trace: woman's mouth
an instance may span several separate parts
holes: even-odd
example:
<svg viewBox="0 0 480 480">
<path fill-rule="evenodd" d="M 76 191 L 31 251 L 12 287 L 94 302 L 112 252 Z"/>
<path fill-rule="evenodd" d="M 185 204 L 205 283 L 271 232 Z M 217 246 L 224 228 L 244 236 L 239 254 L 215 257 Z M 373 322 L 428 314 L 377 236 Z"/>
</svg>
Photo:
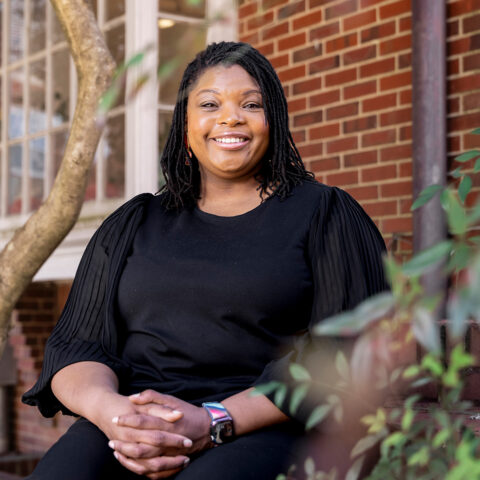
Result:
<svg viewBox="0 0 480 480">
<path fill-rule="evenodd" d="M 249 141 L 249 139 L 245 137 L 236 137 L 233 136 L 229 137 L 220 137 L 211 139 L 222 149 L 232 150 L 239 149 L 245 146 Z"/>
</svg>

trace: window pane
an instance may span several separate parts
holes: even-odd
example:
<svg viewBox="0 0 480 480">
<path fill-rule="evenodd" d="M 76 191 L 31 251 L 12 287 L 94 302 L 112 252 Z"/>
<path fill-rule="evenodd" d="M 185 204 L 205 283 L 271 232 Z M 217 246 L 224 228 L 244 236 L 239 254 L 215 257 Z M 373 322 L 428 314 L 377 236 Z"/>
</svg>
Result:
<svg viewBox="0 0 480 480">
<path fill-rule="evenodd" d="M 158 7 L 159 11 L 161 11 L 176 14 L 201 18 L 205 16 L 205 0 L 158 0 Z"/>
<path fill-rule="evenodd" d="M 45 84 L 46 78 L 45 65 L 45 61 L 43 59 L 30 64 L 29 75 L 30 104 L 29 115 L 29 133 L 35 133 L 46 129 L 46 115 L 45 92 Z"/>
<path fill-rule="evenodd" d="M 106 39 L 107 45 L 112 55 L 118 66 L 119 66 L 124 62 L 125 56 L 125 27 L 123 23 L 122 24 L 105 32 Z M 115 105 L 116 106 L 124 104 L 125 94 L 125 85 L 123 85 L 119 95 L 119 99 Z"/>
<path fill-rule="evenodd" d="M 23 36 L 24 16 L 24 0 L 11 0 L 10 5 L 10 14 L 9 25 L 10 29 L 9 42 L 9 61 L 11 63 L 22 58 L 24 51 L 24 40 Z"/>
<path fill-rule="evenodd" d="M 158 176 L 158 181 L 159 183 L 158 188 L 161 188 L 165 182 L 163 174 L 160 163 L 160 159 L 167 140 L 171 125 L 172 119 L 172 112 L 159 112 L 159 120 L 158 124 L 159 132 L 159 143 Z"/>
<path fill-rule="evenodd" d="M 107 22 L 112 19 L 120 16 L 125 13 L 125 0 L 105 0 L 105 17 Z"/>
<path fill-rule="evenodd" d="M 29 52 L 32 53 L 45 49 L 46 37 L 46 0 L 30 0 L 31 14 L 30 22 L 28 30 L 29 32 Z"/>
<path fill-rule="evenodd" d="M 206 36 L 206 31 L 204 26 L 197 26 L 181 23 L 177 23 L 168 28 L 159 28 L 159 99 L 160 103 L 169 104 L 174 104 L 176 100 L 177 92 L 183 72 L 186 66 L 193 58 L 196 53 L 205 48 Z M 176 45 L 175 49 L 170 48 L 171 45 Z"/>
<path fill-rule="evenodd" d="M 29 142 L 30 150 L 30 158 L 29 179 L 30 209 L 33 210 L 37 209 L 40 205 L 43 199 L 44 189 L 45 163 L 45 137 L 34 139 Z"/>
<path fill-rule="evenodd" d="M 0 1 L 0 25 L 3 25 L 3 14 L 4 2 L 2 1 Z M 3 48 L 0 48 L 0 65 L 2 64 L 3 60 Z M 3 39 L 2 42 L 3 44 Z"/>
<path fill-rule="evenodd" d="M 58 126 L 69 121 L 69 97 L 70 75 L 70 65 L 69 61 L 70 57 L 67 49 L 56 52 L 52 56 L 52 83 L 53 99 L 52 103 L 53 107 L 53 114 L 52 123 L 54 127 Z"/>
<path fill-rule="evenodd" d="M 124 197 L 125 179 L 125 154 L 124 115 L 120 114 L 108 120 L 105 129 L 105 138 L 103 142 L 105 167 L 105 195 L 109 198 Z"/>
<path fill-rule="evenodd" d="M 23 83 L 24 79 L 23 72 L 23 68 L 19 68 L 9 73 L 8 80 L 9 110 L 8 115 L 8 135 L 9 139 L 23 136 L 24 132 L 24 121 L 23 98 Z"/>
<path fill-rule="evenodd" d="M 14 145 L 9 147 L 8 176 L 8 195 L 7 214 L 17 214 L 21 212 L 22 204 L 21 194 L 22 184 L 22 145 Z"/>
</svg>

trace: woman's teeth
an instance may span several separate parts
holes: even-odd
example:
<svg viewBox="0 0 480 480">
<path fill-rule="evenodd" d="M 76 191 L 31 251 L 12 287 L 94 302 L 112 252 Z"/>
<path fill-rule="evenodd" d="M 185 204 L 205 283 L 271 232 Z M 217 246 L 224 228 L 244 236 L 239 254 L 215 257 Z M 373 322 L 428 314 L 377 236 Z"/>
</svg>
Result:
<svg viewBox="0 0 480 480">
<path fill-rule="evenodd" d="M 241 143 L 247 140 L 244 138 L 216 138 L 215 141 L 221 143 Z"/>
</svg>

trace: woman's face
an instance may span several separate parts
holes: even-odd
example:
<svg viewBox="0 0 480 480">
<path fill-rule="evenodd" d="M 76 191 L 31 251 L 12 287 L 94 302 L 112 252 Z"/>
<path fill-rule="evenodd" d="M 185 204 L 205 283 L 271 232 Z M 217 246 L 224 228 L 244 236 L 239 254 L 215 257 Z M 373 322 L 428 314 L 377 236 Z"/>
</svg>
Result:
<svg viewBox="0 0 480 480">
<path fill-rule="evenodd" d="M 187 106 L 187 135 L 189 144 L 198 161 L 203 182 L 211 178 L 234 180 L 253 176 L 258 170 L 269 143 L 269 128 L 267 124 L 260 90 L 255 80 L 240 66 L 235 65 L 228 67 L 219 66 L 207 69 L 199 78 L 189 94 Z"/>
</svg>

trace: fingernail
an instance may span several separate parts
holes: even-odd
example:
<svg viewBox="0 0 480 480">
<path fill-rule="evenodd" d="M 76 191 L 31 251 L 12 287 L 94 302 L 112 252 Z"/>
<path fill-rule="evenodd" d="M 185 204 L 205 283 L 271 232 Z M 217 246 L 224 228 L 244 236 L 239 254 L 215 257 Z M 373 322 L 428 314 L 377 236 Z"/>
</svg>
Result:
<svg viewBox="0 0 480 480">
<path fill-rule="evenodd" d="M 193 444 L 193 443 L 190 439 L 186 439 L 183 441 L 183 445 L 188 448 L 189 446 L 190 448 Z"/>
<path fill-rule="evenodd" d="M 187 457 L 184 461 L 184 466 L 188 465 L 190 461 L 191 460 Z"/>
<path fill-rule="evenodd" d="M 136 398 L 140 396 L 140 393 L 135 393 L 137 394 L 133 394 L 128 397 L 132 398 Z"/>
<path fill-rule="evenodd" d="M 119 418 L 120 417 L 116 416 L 112 418 L 112 423 L 117 424 L 119 419 Z"/>
<path fill-rule="evenodd" d="M 118 454 L 115 450 L 113 453 L 113 454 L 117 460 L 119 459 L 119 455 Z"/>
<path fill-rule="evenodd" d="M 181 414 L 182 414 L 182 412 L 177 410 L 173 410 L 171 413 L 176 415 Z"/>
<path fill-rule="evenodd" d="M 114 443 L 113 441 L 109 441 L 108 446 L 112 449 L 114 449 L 115 448 Z"/>
</svg>

